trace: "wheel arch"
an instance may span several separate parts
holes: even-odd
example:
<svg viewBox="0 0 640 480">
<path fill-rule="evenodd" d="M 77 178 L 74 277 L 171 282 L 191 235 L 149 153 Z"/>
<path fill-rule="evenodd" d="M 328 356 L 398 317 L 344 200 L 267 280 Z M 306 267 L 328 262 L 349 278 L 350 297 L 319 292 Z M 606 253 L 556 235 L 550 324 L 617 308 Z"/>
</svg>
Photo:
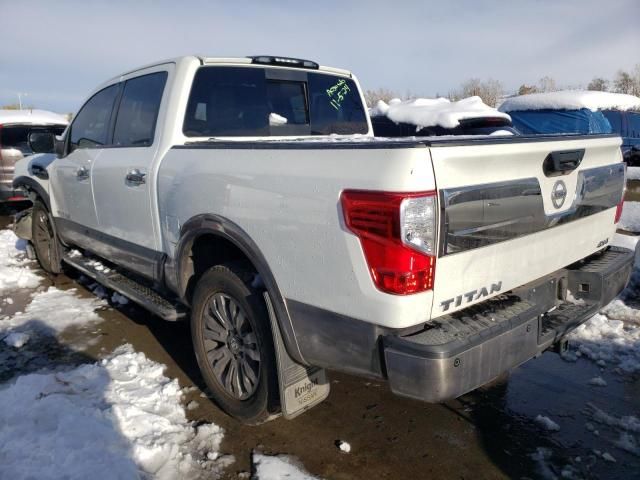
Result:
<svg viewBox="0 0 640 480">
<path fill-rule="evenodd" d="M 176 292 L 183 302 L 190 306 L 193 285 L 199 274 L 193 262 L 194 246 L 203 245 L 203 240 L 210 239 L 214 240 L 205 244 L 209 249 L 222 248 L 224 253 L 230 255 L 229 260 L 236 260 L 239 254 L 250 263 L 259 275 L 269 296 L 286 348 L 291 357 L 302 363 L 306 363 L 301 355 L 285 299 L 281 293 L 274 276 L 264 256 L 257 245 L 242 228 L 230 220 L 218 215 L 210 214 L 201 214 L 191 218 L 181 227 L 180 238 L 175 250 L 173 264 Z"/>
<path fill-rule="evenodd" d="M 41 198 L 50 213 L 51 211 L 50 196 L 42 186 L 35 180 L 29 177 L 23 176 L 19 176 L 14 179 L 12 183 L 13 188 L 20 188 L 25 189 L 32 192 L 36 195 Z"/>
</svg>

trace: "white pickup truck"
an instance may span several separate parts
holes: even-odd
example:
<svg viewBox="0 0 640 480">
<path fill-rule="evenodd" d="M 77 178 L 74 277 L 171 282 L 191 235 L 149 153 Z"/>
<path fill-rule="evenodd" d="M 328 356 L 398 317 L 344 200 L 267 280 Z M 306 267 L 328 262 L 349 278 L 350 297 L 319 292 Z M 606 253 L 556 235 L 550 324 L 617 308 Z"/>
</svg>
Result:
<svg viewBox="0 0 640 480">
<path fill-rule="evenodd" d="M 386 380 L 394 393 L 432 403 L 458 397 L 563 341 L 565 334 L 590 317 L 624 288 L 631 273 L 634 252 L 610 245 L 621 210 L 625 177 L 618 136 L 465 137 L 374 139 L 358 81 L 350 72 L 284 57 L 204 58 L 190 56 L 154 64 L 114 77 L 92 93 L 54 148 L 52 134 L 35 132 L 31 136 L 32 149 L 45 153 L 18 162 L 13 186 L 26 190 L 34 202 L 32 213 L 18 220 L 17 232 L 32 242 L 42 268 L 55 274 L 67 263 L 168 320 L 190 318 L 194 349 L 205 381 L 219 407 L 246 423 L 259 423 L 280 414 L 290 419 L 325 398 L 329 390 L 324 368 Z M 96 268 L 96 258 L 109 268 Z"/>
</svg>

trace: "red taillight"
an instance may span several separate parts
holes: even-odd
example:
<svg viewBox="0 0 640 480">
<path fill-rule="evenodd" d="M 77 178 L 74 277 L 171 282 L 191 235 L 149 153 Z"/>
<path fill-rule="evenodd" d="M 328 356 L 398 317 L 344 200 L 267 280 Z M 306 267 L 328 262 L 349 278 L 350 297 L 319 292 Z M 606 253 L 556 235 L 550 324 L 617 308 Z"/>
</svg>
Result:
<svg viewBox="0 0 640 480">
<path fill-rule="evenodd" d="M 620 220 L 622 213 L 624 204 L 624 200 L 625 199 L 621 200 L 619 204 L 617 204 L 616 209 L 614 224 L 617 224 Z"/>
<path fill-rule="evenodd" d="M 384 292 L 400 295 L 412 294 L 432 289 L 435 269 L 435 192 L 407 193 L 399 193 L 364 191 L 344 191 L 341 197 L 342 206 L 347 227 L 360 238 L 364 254 L 375 285 Z"/>
</svg>

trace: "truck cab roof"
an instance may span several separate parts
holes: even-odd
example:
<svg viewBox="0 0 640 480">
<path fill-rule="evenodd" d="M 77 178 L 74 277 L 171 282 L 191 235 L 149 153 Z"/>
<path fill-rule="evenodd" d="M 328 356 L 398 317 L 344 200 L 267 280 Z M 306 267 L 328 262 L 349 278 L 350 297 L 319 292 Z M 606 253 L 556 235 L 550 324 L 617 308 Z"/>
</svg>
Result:
<svg viewBox="0 0 640 480">
<path fill-rule="evenodd" d="M 185 56 L 175 57 L 147 64 L 125 72 L 117 76 L 113 77 L 107 83 L 120 79 L 135 72 L 170 63 L 197 62 L 201 65 L 223 64 L 228 65 L 257 65 L 288 69 L 295 68 L 315 70 L 323 72 L 351 77 L 353 76 L 351 72 L 344 69 L 320 65 L 314 61 L 281 56 L 265 55 L 241 57 L 213 57 L 198 55 L 187 55 Z"/>
</svg>

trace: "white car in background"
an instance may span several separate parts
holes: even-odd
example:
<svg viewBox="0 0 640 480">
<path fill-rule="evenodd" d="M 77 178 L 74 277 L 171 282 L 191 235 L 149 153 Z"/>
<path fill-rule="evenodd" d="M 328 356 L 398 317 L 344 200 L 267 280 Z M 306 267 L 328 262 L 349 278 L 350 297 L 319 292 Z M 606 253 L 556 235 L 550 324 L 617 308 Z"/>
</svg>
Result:
<svg viewBox="0 0 640 480">
<path fill-rule="evenodd" d="M 0 203 L 26 200 L 23 193 L 13 189 L 12 184 L 15 162 L 33 153 L 29 141 L 29 137 L 32 132 L 50 132 L 56 135 L 62 134 L 68 123 L 67 117 L 49 111 L 29 109 L 31 110 L 0 110 Z"/>
</svg>

